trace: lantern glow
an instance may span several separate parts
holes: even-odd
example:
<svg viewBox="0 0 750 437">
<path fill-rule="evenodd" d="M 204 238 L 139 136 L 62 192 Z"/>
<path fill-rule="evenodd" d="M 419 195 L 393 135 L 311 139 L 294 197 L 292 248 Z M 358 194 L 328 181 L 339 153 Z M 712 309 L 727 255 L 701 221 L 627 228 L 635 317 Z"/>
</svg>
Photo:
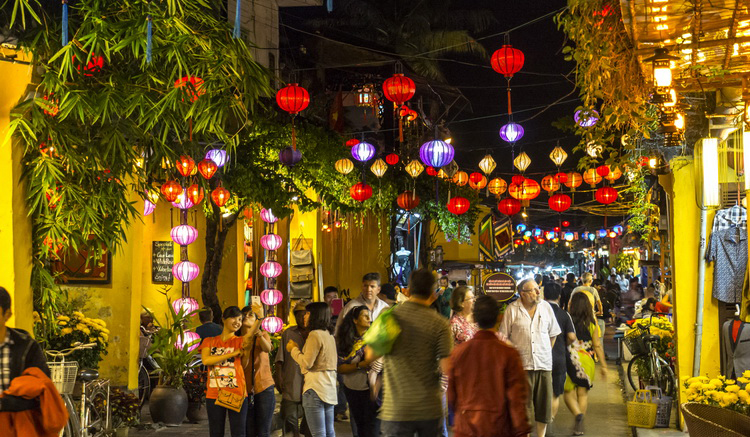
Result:
<svg viewBox="0 0 750 437">
<path fill-rule="evenodd" d="M 263 222 L 271 224 L 274 223 L 278 221 L 277 217 L 273 215 L 271 209 L 267 209 L 263 208 L 260 212 L 260 216 Z"/>
<path fill-rule="evenodd" d="M 415 178 L 419 176 L 424 170 L 424 166 L 418 161 L 420 160 L 413 159 L 405 168 L 405 169 L 409 175 L 413 178 Z"/>
<path fill-rule="evenodd" d="M 262 326 L 263 330 L 269 333 L 274 334 L 280 331 L 283 327 L 283 321 L 278 317 L 273 316 L 264 318 L 262 322 Z"/>
<path fill-rule="evenodd" d="M 388 166 L 386 162 L 379 158 L 372 164 L 372 165 L 370 169 L 373 174 L 377 177 L 380 178 L 384 175 L 388 168 Z"/>
<path fill-rule="evenodd" d="M 173 266 L 172 271 L 173 276 L 179 280 L 183 282 L 189 282 L 195 279 L 199 274 L 200 270 L 198 265 L 189 261 L 181 261 Z"/>
<path fill-rule="evenodd" d="M 362 141 L 355 145 L 351 149 L 351 153 L 354 159 L 360 162 L 365 162 L 373 158 L 376 152 L 376 148 L 372 144 Z"/>
<path fill-rule="evenodd" d="M 343 158 L 336 161 L 335 165 L 335 169 L 341 174 L 346 175 L 352 172 L 354 168 L 352 161 L 347 158 Z"/>
<path fill-rule="evenodd" d="M 514 165 L 519 171 L 524 172 L 528 168 L 531 163 L 531 159 L 525 152 L 521 152 L 513 161 Z"/>
<path fill-rule="evenodd" d="M 467 212 L 470 206 L 470 202 L 464 197 L 457 196 L 450 199 L 447 205 L 447 209 L 452 213 L 456 215 L 461 215 Z"/>
<path fill-rule="evenodd" d="M 273 306 L 279 304 L 283 300 L 283 296 L 282 292 L 276 289 L 265 289 L 261 294 L 261 301 L 266 305 Z"/>
<path fill-rule="evenodd" d="M 218 168 L 222 167 L 227 163 L 228 159 L 227 152 L 222 149 L 211 149 L 206 153 L 205 158 L 206 159 L 214 162 Z"/>
<path fill-rule="evenodd" d="M 453 146 L 441 140 L 435 140 L 424 143 L 420 148 L 420 159 L 425 165 L 437 168 L 447 165 L 453 160 L 455 153 Z"/>
<path fill-rule="evenodd" d="M 501 127 L 499 134 L 501 138 L 506 142 L 510 143 L 514 143 L 521 139 L 524 135 L 524 131 L 523 127 L 519 124 L 513 122 L 509 122 Z"/>
<path fill-rule="evenodd" d="M 189 225 L 184 224 L 173 227 L 170 233 L 171 238 L 173 242 L 182 246 L 186 246 L 193 243 L 197 239 L 198 235 L 197 229 Z"/>
<path fill-rule="evenodd" d="M 553 163 L 558 167 L 559 167 L 564 163 L 568 156 L 564 149 L 563 150 L 560 146 L 556 146 L 552 151 L 549 156 Z"/>
<path fill-rule="evenodd" d="M 196 299 L 189 297 L 182 297 L 172 302 L 172 306 L 176 314 L 179 314 L 181 310 L 184 316 L 188 316 L 194 313 L 199 309 L 199 305 Z"/>
<path fill-rule="evenodd" d="M 490 154 L 486 154 L 479 163 L 479 168 L 488 176 L 496 167 L 496 162 Z"/>
<path fill-rule="evenodd" d="M 292 83 L 281 89 L 277 92 L 276 97 L 277 103 L 281 109 L 293 115 L 295 115 L 307 108 L 310 102 L 309 94 L 307 90 L 296 83 Z"/>
<path fill-rule="evenodd" d="M 185 347 L 187 347 L 189 352 L 194 351 L 199 345 L 201 340 L 200 335 L 192 331 L 184 331 L 182 335 L 178 336 L 177 340 L 176 340 L 174 345 L 177 349 L 181 350 Z"/>
<path fill-rule="evenodd" d="M 207 180 L 212 178 L 215 173 L 217 172 L 218 168 L 217 164 L 213 161 L 208 159 L 204 159 L 199 163 L 197 167 L 199 172 L 203 178 Z"/>
<path fill-rule="evenodd" d="M 260 243 L 263 248 L 270 251 L 274 251 L 280 248 L 282 244 L 282 238 L 278 235 L 273 233 L 264 235 L 260 238 Z"/>
<path fill-rule="evenodd" d="M 354 200 L 359 202 L 363 202 L 371 197 L 373 192 L 372 187 L 363 182 L 359 182 L 350 188 L 350 195 Z"/>
<path fill-rule="evenodd" d="M 262 276 L 266 278 L 275 278 L 279 276 L 282 272 L 282 266 L 278 262 L 272 261 L 267 261 L 261 265 L 259 270 Z"/>
</svg>

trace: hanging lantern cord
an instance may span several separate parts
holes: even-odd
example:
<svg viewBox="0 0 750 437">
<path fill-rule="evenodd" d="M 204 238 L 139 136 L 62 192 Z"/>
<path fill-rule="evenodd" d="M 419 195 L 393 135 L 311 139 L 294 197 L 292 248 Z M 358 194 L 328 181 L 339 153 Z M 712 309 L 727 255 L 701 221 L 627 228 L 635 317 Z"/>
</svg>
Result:
<svg viewBox="0 0 750 437">
<path fill-rule="evenodd" d="M 146 57 L 147 63 L 151 63 L 152 59 L 152 48 L 153 44 L 152 21 L 153 21 L 150 13 L 147 17 L 147 40 Z"/>
<path fill-rule="evenodd" d="M 295 120 L 295 115 L 292 116 L 292 144 L 293 150 L 296 150 L 296 139 Z"/>
<path fill-rule="evenodd" d="M 62 0 L 62 45 L 63 47 L 67 45 L 69 40 L 68 27 L 69 16 L 68 5 L 68 0 Z"/>
</svg>

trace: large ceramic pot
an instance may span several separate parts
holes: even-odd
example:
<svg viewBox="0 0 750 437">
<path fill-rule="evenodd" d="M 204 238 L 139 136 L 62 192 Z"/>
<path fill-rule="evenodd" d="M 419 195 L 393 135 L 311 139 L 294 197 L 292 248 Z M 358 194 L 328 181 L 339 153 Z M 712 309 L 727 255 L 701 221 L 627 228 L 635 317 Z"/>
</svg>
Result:
<svg viewBox="0 0 750 437">
<path fill-rule="evenodd" d="M 187 395 L 183 389 L 178 389 L 170 386 L 158 385 L 153 390 L 149 399 L 149 410 L 154 423 L 163 423 L 167 426 L 177 426 L 181 425 L 186 416 L 188 405 L 188 400 Z"/>
<path fill-rule="evenodd" d="M 191 402 L 188 404 L 187 417 L 188 422 L 193 423 L 200 423 L 207 420 L 207 412 L 202 403 L 198 402 Z"/>
</svg>

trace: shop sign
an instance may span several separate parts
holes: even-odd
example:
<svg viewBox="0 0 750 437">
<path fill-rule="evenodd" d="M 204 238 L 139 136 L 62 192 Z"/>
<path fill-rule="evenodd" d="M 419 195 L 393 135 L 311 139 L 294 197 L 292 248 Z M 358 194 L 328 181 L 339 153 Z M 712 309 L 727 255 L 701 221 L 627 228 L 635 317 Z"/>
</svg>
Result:
<svg viewBox="0 0 750 437">
<path fill-rule="evenodd" d="M 482 285 L 485 293 L 500 302 L 504 302 L 509 300 L 515 296 L 516 292 L 516 282 L 511 276 L 505 273 L 498 272 L 489 275 L 485 277 Z"/>
<path fill-rule="evenodd" d="M 171 241 L 152 241 L 152 283 L 173 284 L 172 268 L 174 264 L 174 243 Z"/>
</svg>

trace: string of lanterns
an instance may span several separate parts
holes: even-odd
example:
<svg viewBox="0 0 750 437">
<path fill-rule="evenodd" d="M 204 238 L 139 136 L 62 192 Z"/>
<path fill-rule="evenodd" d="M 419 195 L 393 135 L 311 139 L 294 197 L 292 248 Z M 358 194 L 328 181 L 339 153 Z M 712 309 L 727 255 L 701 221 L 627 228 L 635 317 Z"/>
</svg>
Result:
<svg viewBox="0 0 750 437">
<path fill-rule="evenodd" d="M 259 271 L 264 278 L 266 287 L 260 296 L 262 303 L 270 307 L 268 311 L 271 315 L 264 318 L 262 322 L 262 327 L 264 331 L 274 334 L 280 331 L 283 327 L 283 320 L 275 315 L 274 307 L 283 300 L 283 293 L 276 288 L 277 277 L 282 274 L 282 265 L 275 261 L 277 250 L 282 247 L 283 240 L 279 235 L 274 233 L 275 224 L 278 220 L 271 210 L 263 208 L 260 213 L 261 220 L 265 223 L 267 233 L 260 238 L 260 243 L 265 251 L 265 261 L 260 267 Z"/>
<path fill-rule="evenodd" d="M 531 243 L 532 240 L 541 245 L 548 242 L 557 243 L 562 240 L 568 243 L 576 240 L 580 240 L 594 242 L 597 238 L 602 239 L 608 238 L 613 239 L 623 235 L 624 230 L 623 226 L 619 225 L 614 226 L 610 229 L 603 228 L 593 232 L 585 231 L 581 233 L 570 231 L 562 231 L 571 224 L 567 221 L 562 221 L 562 228 L 558 226 L 546 231 L 541 228 L 537 227 L 529 229 L 525 223 L 520 223 L 515 226 L 516 233 L 513 242 L 515 247 Z"/>
</svg>

